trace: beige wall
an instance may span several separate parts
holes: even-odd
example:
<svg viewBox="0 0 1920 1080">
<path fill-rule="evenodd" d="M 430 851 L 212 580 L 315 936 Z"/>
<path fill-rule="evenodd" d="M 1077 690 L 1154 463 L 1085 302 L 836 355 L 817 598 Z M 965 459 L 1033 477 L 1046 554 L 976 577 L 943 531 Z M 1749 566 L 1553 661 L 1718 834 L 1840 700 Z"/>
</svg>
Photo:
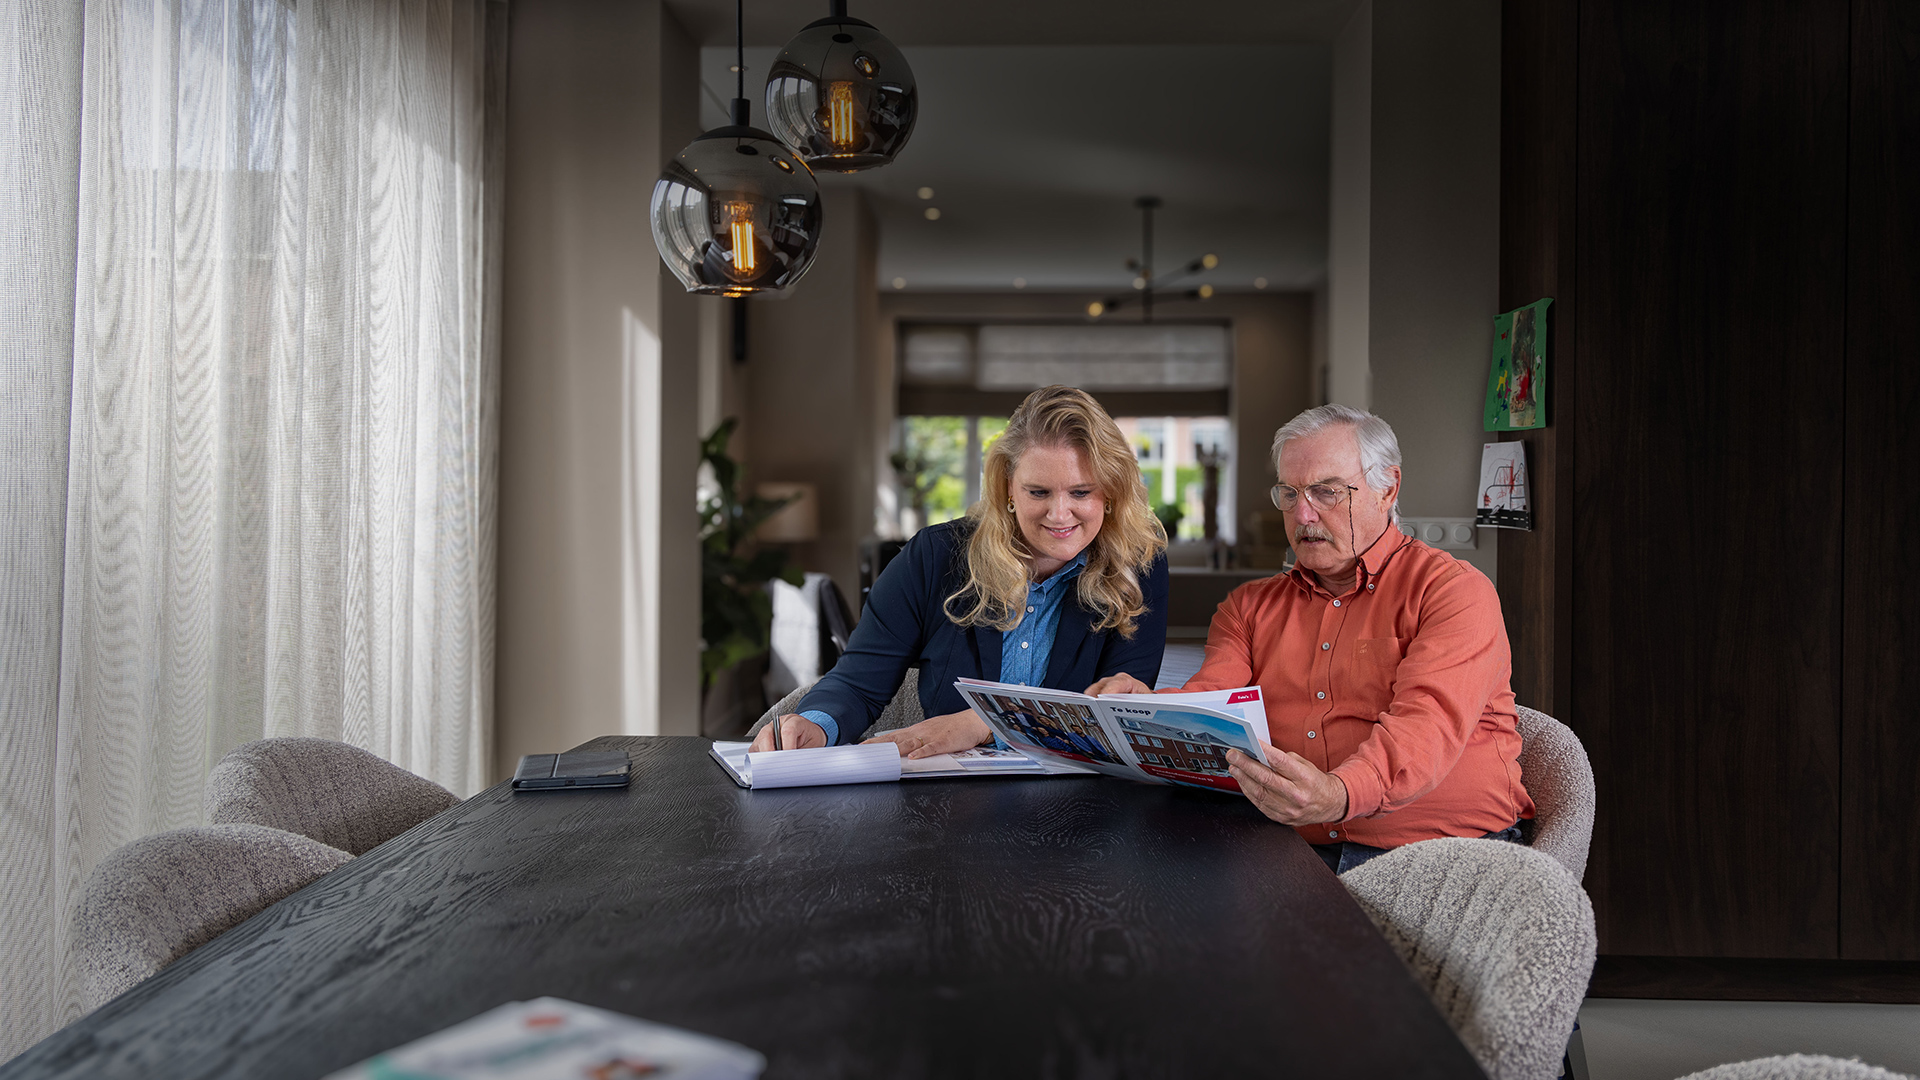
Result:
<svg viewBox="0 0 1920 1080">
<path fill-rule="evenodd" d="M 663 161 L 696 133 L 697 50 L 658 0 L 516 0 L 511 18 L 505 183 L 496 749 L 502 775 L 525 753 L 558 751 L 607 733 L 680 733 L 697 731 L 698 572 L 692 513 L 695 460 L 697 308 L 661 265 L 652 245 L 645 201 Z"/>
<path fill-rule="evenodd" d="M 1335 44 L 1335 205 L 1330 238 L 1331 261 L 1333 401 L 1366 406 L 1395 426 L 1405 459 L 1401 512 L 1409 517 L 1472 517 L 1483 441 L 1481 409 L 1498 298 L 1500 5 L 1494 0 L 1437 5 L 1416 0 L 1368 0 Z M 1498 531 L 1480 529 L 1475 550 L 1454 552 L 1495 577 Z M 1344 322 L 1364 303 L 1366 394 L 1356 397 L 1354 330 Z M 1366 168 L 1342 175 L 1340 147 L 1365 129 Z M 1363 240 L 1366 251 L 1363 269 L 1339 258 Z"/>
<path fill-rule="evenodd" d="M 1231 321 L 1234 376 L 1231 410 L 1237 444 L 1232 471 L 1236 504 L 1243 522 L 1248 511 L 1268 505 L 1267 492 L 1273 481 L 1267 453 L 1274 430 L 1287 419 L 1313 403 L 1313 294 L 1277 291 L 1273 293 L 1221 293 L 1206 303 L 1173 301 L 1155 308 L 1167 317 L 1223 319 Z M 895 328 L 900 320 L 1073 319 L 1099 294 L 1013 293 L 882 293 L 878 302 L 886 355 L 890 360 Z"/>
<path fill-rule="evenodd" d="M 862 191 L 829 183 L 823 190 L 824 225 L 815 262 L 801 282 L 784 295 L 750 300 L 749 356 L 741 377 L 745 390 L 744 443 L 736 445 L 736 455 L 746 463 L 747 482 L 800 481 L 814 483 L 820 495 L 818 540 L 794 546 L 794 557 L 804 569 L 832 574 L 853 607 L 858 601 L 857 545 L 872 532 L 875 481 L 874 420 L 877 227 Z"/>
<path fill-rule="evenodd" d="M 1329 207 L 1328 284 L 1328 366 L 1324 397 L 1331 402 L 1366 410 L 1370 403 L 1369 335 L 1373 53 L 1372 44 L 1373 0 L 1362 0 L 1348 24 L 1335 39 L 1333 50 Z"/>
</svg>

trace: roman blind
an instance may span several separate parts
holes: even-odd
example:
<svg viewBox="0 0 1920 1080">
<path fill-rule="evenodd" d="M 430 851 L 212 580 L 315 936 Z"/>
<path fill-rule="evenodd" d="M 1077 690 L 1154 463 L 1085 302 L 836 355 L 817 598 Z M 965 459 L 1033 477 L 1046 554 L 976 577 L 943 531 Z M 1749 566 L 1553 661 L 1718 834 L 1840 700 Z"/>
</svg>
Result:
<svg viewBox="0 0 1920 1080">
<path fill-rule="evenodd" d="M 1219 323 L 1067 325 L 1053 324 L 904 324 L 899 328 L 899 415 L 1006 415 L 1032 390 L 1057 383 L 1090 391 L 1114 415 L 1226 415 L 1231 381 L 1230 327 Z"/>
</svg>

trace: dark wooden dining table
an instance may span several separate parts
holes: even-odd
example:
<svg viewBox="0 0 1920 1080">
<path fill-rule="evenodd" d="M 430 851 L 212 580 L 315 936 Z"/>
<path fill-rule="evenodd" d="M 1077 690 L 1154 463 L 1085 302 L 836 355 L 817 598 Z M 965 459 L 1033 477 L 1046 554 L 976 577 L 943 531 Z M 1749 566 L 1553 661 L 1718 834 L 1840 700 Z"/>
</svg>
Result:
<svg viewBox="0 0 1920 1080">
<path fill-rule="evenodd" d="M 602 737 L 579 749 L 630 751 L 634 777 L 630 789 L 518 792 L 503 784 L 473 797 L 292 895 L 1 1067 L 0 1077 L 319 1077 L 512 1000 L 556 996 L 737 1041 L 766 1054 L 769 1077 L 1483 1077 L 1478 1067 L 1381 935 L 1307 844 L 1237 796 L 1096 777 L 940 779 L 750 792 L 734 786 L 698 737 Z"/>
</svg>

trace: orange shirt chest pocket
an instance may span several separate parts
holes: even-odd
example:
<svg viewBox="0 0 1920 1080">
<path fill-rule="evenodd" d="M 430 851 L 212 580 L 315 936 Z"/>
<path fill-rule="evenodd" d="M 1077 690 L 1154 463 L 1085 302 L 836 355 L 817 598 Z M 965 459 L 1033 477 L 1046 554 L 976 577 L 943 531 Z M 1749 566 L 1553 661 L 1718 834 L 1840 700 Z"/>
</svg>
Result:
<svg viewBox="0 0 1920 1080">
<path fill-rule="evenodd" d="M 1404 655 L 1405 643 L 1403 639 L 1392 637 L 1356 639 L 1346 680 L 1362 714 L 1371 720 L 1377 720 L 1379 713 L 1386 710 L 1392 702 L 1394 681 L 1398 666 Z"/>
</svg>

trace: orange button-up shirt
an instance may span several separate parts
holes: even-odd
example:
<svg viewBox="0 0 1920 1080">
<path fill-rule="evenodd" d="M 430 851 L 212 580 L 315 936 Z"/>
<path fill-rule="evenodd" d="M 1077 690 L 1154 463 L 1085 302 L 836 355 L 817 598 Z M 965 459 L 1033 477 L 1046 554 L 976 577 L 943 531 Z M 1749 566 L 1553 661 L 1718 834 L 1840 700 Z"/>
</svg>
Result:
<svg viewBox="0 0 1920 1080">
<path fill-rule="evenodd" d="M 1386 848 L 1447 836 L 1479 837 L 1533 815 L 1533 804 L 1522 782 L 1509 647 L 1496 590 L 1483 574 L 1454 557 L 1390 529 L 1363 557 L 1352 590 L 1336 598 L 1303 568 L 1238 587 L 1218 608 L 1208 633 L 1205 664 L 1183 689 L 1193 692 L 1258 684 L 1263 692 L 1272 746 L 1296 753 L 1343 780 L 1349 796 L 1347 821 L 1297 828 L 1311 844 L 1353 842 Z"/>
</svg>

